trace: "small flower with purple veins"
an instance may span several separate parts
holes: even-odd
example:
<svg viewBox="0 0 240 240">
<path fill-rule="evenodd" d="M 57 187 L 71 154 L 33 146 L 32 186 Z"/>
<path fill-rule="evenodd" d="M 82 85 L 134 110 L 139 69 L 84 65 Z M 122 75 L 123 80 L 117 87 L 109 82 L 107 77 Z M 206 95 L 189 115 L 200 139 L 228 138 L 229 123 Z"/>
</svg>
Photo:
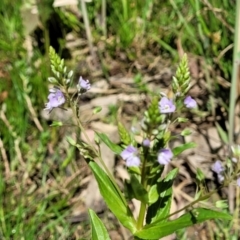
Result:
<svg viewBox="0 0 240 240">
<path fill-rule="evenodd" d="M 83 76 L 80 76 L 79 81 L 79 86 L 80 90 L 86 91 L 90 90 L 91 86 L 89 82 L 89 80 L 85 80 L 81 77 Z"/>
<path fill-rule="evenodd" d="M 53 111 L 51 110 L 54 108 L 56 108 L 60 106 L 65 103 L 65 99 L 64 95 L 61 90 L 57 89 L 58 88 L 54 88 L 49 90 L 50 92 L 50 94 L 48 96 L 48 100 L 49 100 L 47 104 L 46 102 L 45 110 Z"/>
<path fill-rule="evenodd" d="M 159 164 L 164 165 L 165 165 L 169 164 L 171 159 L 173 156 L 173 154 L 171 150 L 169 149 L 163 149 L 159 151 L 158 156 L 158 160 Z"/>
<path fill-rule="evenodd" d="M 197 103 L 196 102 L 191 96 L 187 96 L 184 101 L 185 106 L 188 108 L 196 108 L 197 107 Z"/>
<path fill-rule="evenodd" d="M 140 159 L 137 155 L 138 152 L 136 148 L 130 145 L 131 146 L 129 146 L 120 154 L 122 158 L 126 161 L 126 166 L 129 167 L 138 167 L 140 164 Z"/>
<path fill-rule="evenodd" d="M 162 98 L 159 103 L 159 107 L 160 113 L 171 113 L 175 111 L 176 109 L 175 104 L 174 106 L 173 101 L 168 99 L 169 98 L 163 97 Z"/>
</svg>

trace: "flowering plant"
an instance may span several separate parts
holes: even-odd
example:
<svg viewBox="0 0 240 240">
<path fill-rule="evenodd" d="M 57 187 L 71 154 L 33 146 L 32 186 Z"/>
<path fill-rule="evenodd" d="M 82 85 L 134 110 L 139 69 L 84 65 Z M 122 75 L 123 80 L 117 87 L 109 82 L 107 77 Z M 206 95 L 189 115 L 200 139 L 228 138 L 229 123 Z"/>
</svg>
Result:
<svg viewBox="0 0 240 240">
<path fill-rule="evenodd" d="M 170 164 L 181 152 L 196 145 L 192 142 L 183 144 L 171 149 L 170 142 L 174 137 L 171 132 L 172 127 L 175 123 L 186 122 L 189 120 L 178 115 L 184 110 L 197 108 L 197 103 L 192 97 L 187 95 L 190 88 L 190 75 L 187 64 L 187 58 L 185 54 L 172 81 L 172 86 L 173 98 L 168 98 L 163 92 L 159 95 L 153 96 L 151 103 L 145 112 L 141 124 L 141 131 L 137 133 L 130 133 L 119 121 L 118 126 L 119 135 L 121 140 L 121 145 L 114 144 L 105 133 L 96 132 L 95 145 L 91 143 L 79 118 L 78 98 L 87 91 L 90 90 L 90 82 L 80 77 L 76 90 L 76 94 L 70 95 L 68 90 L 73 81 L 73 72 L 68 70 L 64 65 L 64 61 L 60 59 L 53 49 L 50 47 L 50 54 L 51 66 L 54 77 L 50 77 L 49 81 L 54 84 L 54 88 L 50 92 L 46 106 L 46 110 L 50 111 L 54 108 L 63 106 L 63 104 L 68 104 L 72 110 L 78 126 L 84 135 L 86 141 L 79 140 L 78 142 L 68 137 L 69 142 L 76 147 L 85 158 L 97 181 L 101 193 L 108 207 L 113 213 L 122 225 L 129 230 L 135 239 L 157 239 L 175 232 L 175 231 L 207 220 L 216 218 L 231 219 L 231 216 L 222 212 L 206 208 L 194 207 L 199 202 L 204 201 L 210 197 L 213 192 L 208 192 L 200 186 L 194 201 L 176 212 L 170 214 L 170 210 L 172 199 L 174 180 L 178 173 L 178 168 L 175 168 L 163 176 L 163 171 L 166 165 Z M 112 151 L 124 160 L 129 174 L 129 179 L 125 183 L 125 190 L 120 189 L 114 177 L 105 164 L 98 149 L 100 141 L 104 142 Z M 106 229 L 102 222 L 92 210 L 89 210 L 92 228 L 92 239 L 105 240 L 110 239 Z M 137 199 L 140 203 L 139 215 L 135 218 L 128 204 L 133 199 Z M 218 175 L 222 176 L 224 168 L 217 162 L 212 168 Z M 202 172 L 198 169 L 197 174 L 198 183 L 202 186 L 204 179 Z M 184 212 L 181 216 L 172 220 L 169 218 L 180 212 Z M 142 136 L 142 144 L 139 145 L 136 139 L 136 135 Z M 181 134 L 184 136 L 190 134 L 189 130 L 183 130 Z M 97 158 L 101 165 L 96 162 Z M 100 111 L 99 107 L 95 112 Z"/>
</svg>

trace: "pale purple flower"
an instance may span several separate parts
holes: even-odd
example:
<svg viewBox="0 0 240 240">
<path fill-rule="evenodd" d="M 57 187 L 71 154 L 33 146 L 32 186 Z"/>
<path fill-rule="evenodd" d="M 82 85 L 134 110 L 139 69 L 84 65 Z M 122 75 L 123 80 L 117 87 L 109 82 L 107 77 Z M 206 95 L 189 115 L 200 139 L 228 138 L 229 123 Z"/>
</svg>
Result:
<svg viewBox="0 0 240 240">
<path fill-rule="evenodd" d="M 240 187 L 240 177 L 239 177 L 236 182 L 238 187 Z"/>
<path fill-rule="evenodd" d="M 221 174 L 219 174 L 217 175 L 218 179 L 219 182 L 223 182 L 224 180 L 224 176 Z"/>
<path fill-rule="evenodd" d="M 222 165 L 221 161 L 218 160 L 212 165 L 211 170 L 216 173 L 218 178 L 219 182 L 222 182 L 224 180 L 224 176 L 223 174 L 224 170 L 225 170 L 223 165 Z"/>
<path fill-rule="evenodd" d="M 60 106 L 65 103 L 65 99 L 64 95 L 61 90 L 57 89 L 58 88 L 54 88 L 49 90 L 50 92 L 50 94 L 48 96 L 48 100 L 49 100 L 47 104 L 46 102 L 45 110 L 53 111 L 51 110 L 54 108 L 56 108 Z"/>
<path fill-rule="evenodd" d="M 143 144 L 144 147 L 149 147 L 150 145 L 150 140 L 148 139 L 144 139 L 142 144 Z"/>
<path fill-rule="evenodd" d="M 188 108 L 196 108 L 197 107 L 197 103 L 196 102 L 191 96 L 187 96 L 184 101 L 185 106 Z"/>
<path fill-rule="evenodd" d="M 164 165 L 168 165 L 166 164 L 170 163 L 170 161 L 173 156 L 173 154 L 171 150 L 169 149 L 163 149 L 159 151 L 158 156 L 158 160 L 159 164 Z"/>
<path fill-rule="evenodd" d="M 85 80 L 81 77 L 83 76 L 80 76 L 79 81 L 79 85 L 81 90 L 82 89 L 85 91 L 90 90 L 91 86 L 89 82 L 89 80 Z"/>
<path fill-rule="evenodd" d="M 211 170 L 217 174 L 222 174 L 222 171 L 223 173 L 225 169 L 224 168 L 221 162 L 221 161 L 218 160 L 212 165 Z"/>
<path fill-rule="evenodd" d="M 173 101 L 168 99 L 169 98 L 163 97 L 162 98 L 159 102 L 159 107 L 160 113 L 171 113 L 175 111 L 176 109 L 175 104 L 174 106 Z"/>
<path fill-rule="evenodd" d="M 122 158 L 126 161 L 126 166 L 131 167 L 138 167 L 140 164 L 140 159 L 137 155 L 137 153 L 138 153 L 136 148 L 130 145 L 131 146 L 129 146 L 120 154 Z"/>
</svg>

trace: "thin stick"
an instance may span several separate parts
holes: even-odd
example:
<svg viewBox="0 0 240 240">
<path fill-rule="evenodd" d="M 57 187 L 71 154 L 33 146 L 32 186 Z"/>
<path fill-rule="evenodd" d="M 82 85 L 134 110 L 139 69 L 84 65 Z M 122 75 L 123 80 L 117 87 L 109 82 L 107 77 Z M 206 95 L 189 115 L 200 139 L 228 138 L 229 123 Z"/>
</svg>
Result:
<svg viewBox="0 0 240 240">
<path fill-rule="evenodd" d="M 229 130 L 228 134 L 229 140 L 229 145 L 232 146 L 234 142 L 234 131 L 235 127 L 234 125 L 235 109 L 237 94 L 236 90 L 237 86 L 239 63 L 240 58 L 239 58 L 238 54 L 240 51 L 240 29 L 239 31 L 240 25 L 240 1 L 238 0 L 236 2 L 236 10 L 235 31 L 234 43 L 233 64 L 232 74 L 231 85 L 230 97 L 229 118 Z M 230 212 L 233 212 L 234 208 L 234 191 L 233 187 L 229 184 L 229 206 Z"/>
<path fill-rule="evenodd" d="M 92 38 L 90 26 L 87 12 L 86 7 L 85 1 L 83 0 L 80 1 L 81 5 L 81 8 L 83 16 L 84 23 L 86 31 L 88 42 L 89 47 L 92 58 L 95 63 L 96 63 L 96 56 L 94 51 Z"/>
<path fill-rule="evenodd" d="M 105 39 L 107 35 L 106 20 L 106 0 L 102 0 L 102 4 L 101 13 L 102 17 L 101 22 L 101 26 Z"/>
</svg>

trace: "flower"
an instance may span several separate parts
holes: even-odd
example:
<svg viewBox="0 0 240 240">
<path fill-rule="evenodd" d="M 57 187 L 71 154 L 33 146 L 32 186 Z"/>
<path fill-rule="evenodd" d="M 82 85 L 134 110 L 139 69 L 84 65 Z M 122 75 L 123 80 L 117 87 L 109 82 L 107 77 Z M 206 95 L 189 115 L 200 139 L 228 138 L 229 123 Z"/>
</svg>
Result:
<svg viewBox="0 0 240 240">
<path fill-rule="evenodd" d="M 89 82 L 89 80 L 85 80 L 81 77 L 83 76 L 80 76 L 79 81 L 79 85 L 81 90 L 82 89 L 85 91 L 90 90 L 91 86 Z"/>
<path fill-rule="evenodd" d="M 150 140 L 148 139 L 144 139 L 142 144 L 143 144 L 144 147 L 149 147 L 150 145 Z"/>
<path fill-rule="evenodd" d="M 224 168 L 222 164 L 218 159 L 212 166 L 211 168 L 213 172 L 214 172 L 219 175 L 220 174 L 223 172 L 224 172 Z"/>
<path fill-rule="evenodd" d="M 217 177 L 218 177 L 218 181 L 221 182 L 224 180 L 224 176 L 222 174 L 218 174 Z"/>
<path fill-rule="evenodd" d="M 163 149 L 159 151 L 158 156 L 158 160 L 159 164 L 163 165 L 167 165 L 170 161 L 173 156 L 173 154 L 171 150 L 169 149 Z"/>
<path fill-rule="evenodd" d="M 160 114 L 161 113 L 170 113 L 174 112 L 176 108 L 174 104 L 173 105 L 173 101 L 168 99 L 169 98 L 164 97 L 160 100 L 159 105 Z"/>
<path fill-rule="evenodd" d="M 217 175 L 219 182 L 222 182 L 224 180 L 224 176 L 223 174 L 224 170 L 225 170 L 223 165 L 222 164 L 218 159 L 212 166 L 211 168 L 213 172 L 215 172 Z"/>
<path fill-rule="evenodd" d="M 238 187 L 240 187 L 240 177 L 239 177 L 236 182 Z"/>
<path fill-rule="evenodd" d="M 120 154 L 122 158 L 126 161 L 126 166 L 131 167 L 138 167 L 140 164 L 140 159 L 137 155 L 137 149 L 134 147 L 130 145 L 131 146 L 129 146 Z"/>
<path fill-rule="evenodd" d="M 184 101 L 185 106 L 188 108 L 196 108 L 197 107 L 197 103 L 196 102 L 191 96 L 187 96 Z"/>
<path fill-rule="evenodd" d="M 60 106 L 65 103 L 65 99 L 64 95 L 61 90 L 60 90 L 56 88 L 52 88 L 54 89 L 50 89 L 50 94 L 48 96 L 48 100 L 50 100 L 46 104 L 45 110 L 53 111 L 51 110 L 54 108 L 56 108 Z"/>
</svg>

